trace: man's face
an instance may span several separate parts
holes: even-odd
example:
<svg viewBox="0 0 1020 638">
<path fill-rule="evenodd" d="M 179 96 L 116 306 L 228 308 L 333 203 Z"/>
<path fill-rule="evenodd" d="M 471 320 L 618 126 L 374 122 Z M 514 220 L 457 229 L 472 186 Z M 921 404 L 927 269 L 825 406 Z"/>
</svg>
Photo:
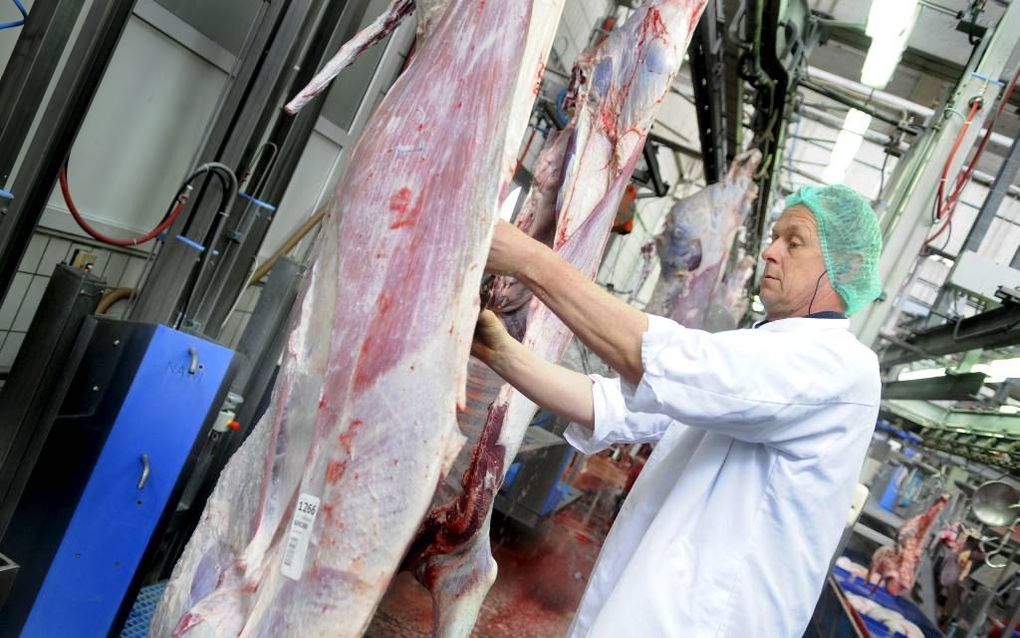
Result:
<svg viewBox="0 0 1020 638">
<path fill-rule="evenodd" d="M 796 205 L 784 211 L 772 230 L 772 242 L 762 254 L 766 264 L 760 291 L 760 297 L 770 319 L 807 315 L 818 286 L 828 287 L 827 277 L 819 284 L 819 278 L 826 271 L 818 237 L 817 223 L 812 213 L 804 205 Z"/>
</svg>

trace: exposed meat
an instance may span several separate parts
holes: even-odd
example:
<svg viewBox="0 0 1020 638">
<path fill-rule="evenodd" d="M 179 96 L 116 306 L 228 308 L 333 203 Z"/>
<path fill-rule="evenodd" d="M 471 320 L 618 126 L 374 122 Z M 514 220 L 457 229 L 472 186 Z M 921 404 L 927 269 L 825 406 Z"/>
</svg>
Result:
<svg viewBox="0 0 1020 638">
<path fill-rule="evenodd" d="M 660 261 L 660 276 L 646 310 L 653 314 L 668 315 L 679 299 L 688 295 L 694 272 L 700 267 L 703 256 L 702 242 L 697 229 L 691 224 L 673 218 L 672 213 L 663 232 L 657 236 L 653 245 Z"/>
<path fill-rule="evenodd" d="M 856 611 L 884 624 L 888 628 L 890 635 L 902 635 L 908 638 L 924 638 L 925 634 L 916 624 L 908 620 L 899 612 L 883 607 L 873 600 L 854 594 L 846 593 L 847 600 Z"/>
<path fill-rule="evenodd" d="M 327 88 L 332 81 L 341 71 L 347 67 L 362 53 L 385 38 L 409 15 L 415 10 L 416 0 L 393 0 L 389 8 L 368 26 L 343 45 L 338 52 L 297 96 L 292 99 L 284 108 L 289 114 L 294 114 Z M 432 21 L 420 20 L 422 30 L 427 32 Z M 434 10 L 430 8 L 428 12 L 432 14 Z"/>
<path fill-rule="evenodd" d="M 750 304 L 750 299 L 746 286 L 753 275 L 756 259 L 748 255 L 738 261 L 717 286 L 713 294 L 708 314 L 705 320 L 703 328 L 712 332 L 734 329 L 738 327 Z"/>
<path fill-rule="evenodd" d="M 565 130 L 549 138 L 536 164 L 534 185 L 518 222 L 521 228 L 543 239 L 579 270 L 594 278 L 621 199 L 656 113 L 680 67 L 692 30 L 704 8 L 704 0 L 648 0 L 618 31 L 581 55 L 575 65 L 567 104 L 574 112 Z M 469 453 L 462 452 L 413 547 L 408 564 L 433 594 L 437 634 L 445 636 L 468 636 L 496 572 L 488 540 L 492 500 L 537 408 L 534 404 L 508 386 L 503 386 L 488 411 L 470 409 L 461 415 L 462 430 L 470 436 L 478 431 L 478 442 Z M 560 359 L 572 336 L 565 326 L 545 307 L 506 278 L 495 284 L 491 305 L 502 312 L 504 320 L 525 345 L 550 360 Z M 475 388 L 492 388 L 491 373 L 474 361 L 469 370 Z"/>
<path fill-rule="evenodd" d="M 463 405 L 469 347 L 477 313 L 478 288 L 505 175 L 491 169 L 506 163 L 505 146 L 517 107 L 520 78 L 535 73 L 521 70 L 531 18 L 531 3 L 452 0 L 409 66 L 383 100 L 356 147 L 319 240 L 316 256 L 297 307 L 280 377 L 267 415 L 228 465 L 176 570 L 152 625 L 153 636 L 360 636 L 423 518 L 439 482 L 463 443 L 456 422 L 457 405 Z M 387 15 L 400 16 L 410 3 L 397 1 Z"/>
<path fill-rule="evenodd" d="M 916 580 L 917 568 L 930 531 L 936 520 L 948 502 L 950 496 L 942 494 L 927 511 L 909 519 L 899 528 L 896 546 L 885 546 L 878 549 L 873 555 L 869 575 L 869 580 L 883 585 L 893 596 L 911 591 Z"/>
<path fill-rule="evenodd" d="M 758 191 L 753 176 L 762 156 L 756 149 L 734 159 L 729 171 L 723 180 L 677 203 L 669 213 L 663 230 L 655 242 L 661 266 L 660 276 L 646 310 L 650 313 L 670 317 L 688 328 L 703 328 L 712 301 L 721 280 L 738 229 L 742 224 Z"/>
</svg>

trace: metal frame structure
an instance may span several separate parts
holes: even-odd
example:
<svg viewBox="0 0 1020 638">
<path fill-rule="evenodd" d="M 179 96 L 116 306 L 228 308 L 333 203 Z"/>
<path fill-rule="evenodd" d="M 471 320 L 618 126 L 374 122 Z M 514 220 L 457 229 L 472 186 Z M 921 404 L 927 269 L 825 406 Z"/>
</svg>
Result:
<svg viewBox="0 0 1020 638">
<path fill-rule="evenodd" d="M 40 4 L 31 11 L 22 28 L 13 52 L 0 80 L 0 145 L 5 151 L 0 157 L 0 186 L 5 186 L 12 173 L 18 154 L 15 150 L 21 148 L 43 103 L 43 99 L 84 4 L 84 0 L 59 0 Z"/>
<path fill-rule="evenodd" d="M 946 375 L 932 378 L 890 382 L 883 384 L 882 397 L 887 400 L 972 400 L 983 386 L 987 375 L 980 373 L 966 373 L 961 374 Z"/>
<path fill-rule="evenodd" d="M 1020 170 L 1020 136 L 1017 136 L 1011 145 L 1002 164 L 999 169 L 975 220 L 960 250 L 960 254 L 968 250 L 976 252 L 980 249 L 982 243 L 991 225 Z"/>
<path fill-rule="evenodd" d="M 59 408 L 53 397 L 63 396 L 71 380 L 69 371 L 75 367 L 82 354 L 87 335 L 81 334 L 86 318 L 94 313 L 105 287 L 105 283 L 82 270 L 58 263 L 55 268 L 9 378 L 0 393 L 0 538 L 2 538 Z"/>
<path fill-rule="evenodd" d="M 727 129 L 724 68 L 725 44 L 720 27 L 723 15 L 720 10 L 721 0 L 709 0 L 693 35 L 689 49 L 690 63 L 701 145 L 706 186 L 715 183 L 726 173 L 728 164 L 727 144 L 728 140 Z"/>
<path fill-rule="evenodd" d="M 118 42 L 132 13 L 134 0 L 119 2 L 98 2 L 92 4 L 58 80 L 54 85 L 40 124 L 28 142 L 4 148 L 4 155 L 12 159 L 24 148 L 24 156 L 10 190 L 16 197 L 0 221 L 0 299 L 5 297 L 34 230 L 44 210 L 61 166 L 83 122 Z M 73 0 L 54 0 L 49 8 L 53 13 L 33 9 L 25 26 L 30 30 L 21 35 L 16 54 L 30 66 L 21 71 L 14 69 L 5 72 L 0 92 L 0 103 L 14 110 L 14 115 L 5 122 L 4 136 L 20 134 L 9 128 L 13 124 L 24 124 L 31 110 L 41 108 L 43 94 L 48 90 L 54 62 L 64 50 L 67 40 L 55 39 L 73 27 L 81 2 Z M 55 30 L 55 37 L 38 37 L 36 23 Z"/>
<path fill-rule="evenodd" d="M 915 333 L 902 342 L 889 345 L 880 356 L 881 366 L 886 367 L 939 356 L 958 353 L 981 348 L 983 349 L 1013 345 L 1020 343 L 1020 303 L 1008 303 L 995 309 L 921 332 Z"/>
<path fill-rule="evenodd" d="M 267 3 L 239 57 L 237 72 L 195 164 L 220 161 L 238 173 L 255 157 L 263 135 L 291 76 L 288 72 L 313 21 L 312 0 L 291 0 Z M 141 321 L 177 323 L 188 297 L 200 296 L 211 283 L 193 270 L 198 256 L 204 250 L 213 250 L 211 230 L 218 226 L 217 216 L 229 216 L 249 202 L 243 199 L 227 203 L 228 210 L 219 211 L 216 198 L 203 196 L 208 192 L 208 181 L 167 233 L 171 237 L 183 236 L 186 227 L 188 242 L 169 241 L 164 244 L 140 293 L 130 318 Z M 202 326 L 185 326 L 199 332 Z"/>
<path fill-rule="evenodd" d="M 783 2 L 779 0 L 725 0 L 723 6 L 727 26 L 724 51 L 711 49 L 714 55 L 691 56 L 707 176 L 721 154 L 728 161 L 747 145 L 743 140 L 744 128 L 745 82 L 752 88 L 754 112 L 749 128 L 755 134 L 751 144 L 762 152 L 763 160 L 757 176 L 760 193 L 748 222 L 747 244 L 749 251 L 757 253 L 774 199 L 774 191 L 785 147 L 786 130 L 793 111 L 796 98 L 795 87 L 804 68 L 807 54 L 818 42 L 821 35 L 817 21 L 805 1 Z M 725 120 L 720 124 L 715 123 L 715 95 L 698 95 L 698 77 L 715 77 L 719 86 L 724 88 Z M 721 71 L 713 66 L 722 63 Z M 706 132 L 706 121 L 711 129 Z M 707 98 L 708 105 L 700 103 Z M 707 23 L 702 21 L 699 30 Z"/>
<path fill-rule="evenodd" d="M 268 232 L 274 216 L 273 209 L 248 203 L 243 206 L 250 218 L 235 216 L 220 244 L 213 249 L 220 253 L 221 268 L 216 271 L 211 285 L 212 295 L 196 309 L 197 323 L 204 327 L 203 333 L 215 338 L 229 316 L 235 299 L 248 283 L 255 260 Z M 295 117 L 279 116 L 265 144 L 273 144 L 278 151 L 272 163 L 264 154 L 250 177 L 250 183 L 262 186 L 250 194 L 273 207 L 278 207 L 292 178 L 325 103 L 324 98 L 312 102 Z M 316 72 L 341 45 L 355 35 L 368 7 L 366 3 L 353 3 L 348 0 L 333 0 L 327 4 L 288 90 L 288 94 L 294 94 L 308 83 Z"/>
<path fill-rule="evenodd" d="M 986 78 L 999 78 L 1017 47 L 1015 34 L 1020 31 L 1020 4 L 1014 3 L 1008 6 L 994 32 L 983 40 L 978 51 L 950 99 L 918 142 L 913 145 L 903 162 L 903 177 L 888 197 L 887 213 L 882 221 L 885 238 L 885 247 L 880 265 L 880 278 L 886 287 L 887 301 L 873 304 L 860 312 L 852 324 L 859 338 L 864 344 L 876 344 L 882 332 L 892 333 L 898 317 L 899 291 L 891 288 L 909 280 L 921 250 L 932 230 L 931 203 L 943 170 L 941 159 L 948 156 L 963 126 L 963 118 L 956 115 L 959 110 L 967 110 L 970 100 L 981 98 L 987 106 L 993 104 L 1000 87 Z M 992 109 L 987 107 L 980 110 L 968 129 L 961 135 L 960 148 L 968 148 L 972 146 Z M 948 175 L 956 175 L 965 159 L 964 154 L 958 154 L 949 168 Z"/>
</svg>

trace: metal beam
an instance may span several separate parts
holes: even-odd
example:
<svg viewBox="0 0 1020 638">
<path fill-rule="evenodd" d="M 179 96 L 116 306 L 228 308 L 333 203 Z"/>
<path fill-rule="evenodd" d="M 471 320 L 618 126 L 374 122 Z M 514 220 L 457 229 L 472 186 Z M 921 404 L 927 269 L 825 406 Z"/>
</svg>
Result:
<svg viewBox="0 0 1020 638">
<path fill-rule="evenodd" d="M 921 426 L 936 426 L 941 424 L 948 414 L 947 410 L 929 402 L 917 400 L 882 400 L 883 409 Z"/>
<path fill-rule="evenodd" d="M 40 123 L 24 151 L 24 156 L 10 191 L 16 196 L 0 220 L 0 300 L 5 297 L 32 235 L 49 199 L 60 168 L 82 124 L 134 6 L 134 0 L 126 0 L 118 2 L 97 2 L 92 4 L 59 78 L 55 83 Z M 18 155 L 18 148 L 4 148 L 1 154 Z M 72 19 L 67 12 L 61 14 L 64 20 Z"/>
<path fill-rule="evenodd" d="M 222 256 L 206 297 L 196 312 L 196 320 L 208 337 L 216 338 L 229 317 L 235 301 L 243 292 L 261 247 L 276 214 L 252 203 L 244 208 L 251 219 L 240 219 L 217 249 Z M 309 104 L 296 116 L 284 116 L 277 119 L 267 140 L 278 148 L 274 163 L 260 162 L 251 176 L 249 184 L 262 185 L 262 189 L 253 189 L 248 193 L 278 208 L 309 141 L 326 99 L 318 99 Z M 331 0 L 327 4 L 287 91 L 288 95 L 293 95 L 306 85 L 332 54 L 355 35 L 368 9 L 368 3 L 351 2 L 347 0 Z"/>
<path fill-rule="evenodd" d="M 106 284 L 85 271 L 58 263 L 53 272 L 13 366 L 10 376 L 0 393 L 0 538 L 2 538 L 46 440 L 59 407 L 53 398 L 64 396 L 87 340 L 79 338 L 85 319 L 94 313 Z"/>
<path fill-rule="evenodd" d="M 727 128 L 727 165 L 732 161 L 737 149 L 743 149 L 744 81 L 739 72 L 739 65 L 744 45 L 739 39 L 738 33 L 741 22 L 740 18 L 745 10 L 744 0 L 723 0 L 723 11 L 724 21 L 727 25 L 726 30 L 724 62 L 724 71 L 725 121 L 733 124 Z"/>
<path fill-rule="evenodd" d="M 883 400 L 882 404 L 883 408 L 920 426 L 936 428 L 958 433 L 979 434 L 985 436 L 1007 439 L 1020 439 L 1020 415 L 1004 414 L 994 410 L 986 412 L 947 410 L 927 401 L 913 400 Z"/>
<path fill-rule="evenodd" d="M 666 138 L 653 132 L 648 135 L 648 140 L 654 144 L 660 146 L 667 148 L 676 153 L 695 159 L 701 159 L 701 154 L 698 150 Z"/>
<path fill-rule="evenodd" d="M 239 58 L 239 66 L 195 164 L 215 161 L 225 164 L 238 173 L 254 157 L 271 117 L 277 116 L 278 102 L 287 84 L 283 80 L 300 48 L 301 36 L 311 18 L 311 0 L 291 0 L 279 2 L 263 2 L 260 16 Z M 131 318 L 138 321 L 177 323 L 188 298 L 200 299 L 204 288 L 210 283 L 203 273 L 195 274 L 196 249 L 186 242 L 168 241 L 163 245 L 133 309 Z M 168 236 L 175 237 L 187 230 L 188 238 L 203 246 L 213 243 L 217 219 L 221 213 L 218 209 L 218 197 L 203 196 L 209 189 L 199 190 L 186 210 L 168 231 Z M 238 202 L 229 202 L 227 213 L 247 205 L 247 200 L 239 198 Z M 208 258 L 207 271 L 216 263 Z M 221 228 L 228 223 L 220 221 Z"/>
<path fill-rule="evenodd" d="M 903 124 L 899 119 L 890 116 L 862 102 L 830 88 L 807 79 L 800 79 L 799 85 L 809 90 L 846 106 L 865 113 L 876 119 L 892 126 L 901 131 L 917 135 L 921 130 L 916 127 Z"/>
<path fill-rule="evenodd" d="M 726 171 L 727 164 L 725 104 L 723 63 L 724 47 L 720 22 L 719 0 L 710 0 L 695 31 L 689 49 L 690 63 L 706 184 L 716 183 Z"/>
<path fill-rule="evenodd" d="M 985 349 L 1008 346 L 1020 343 L 1020 305 L 1011 303 L 977 315 L 911 335 L 905 339 L 903 345 L 893 344 L 887 347 L 880 357 L 881 365 L 887 367 L 918 360 L 934 356 L 951 354 L 978 349 Z"/>
<path fill-rule="evenodd" d="M 944 428 L 960 432 L 978 433 L 995 436 L 1018 438 L 1020 434 L 1020 415 L 1006 414 L 995 412 L 978 412 L 950 411 L 942 424 Z"/>
<path fill-rule="evenodd" d="M 959 253 L 969 250 L 977 253 L 992 222 L 1000 210 L 1001 206 L 1020 170 L 1020 135 L 1014 140 L 1002 164 L 971 228 Z"/>
<path fill-rule="evenodd" d="M 987 375 L 980 373 L 966 373 L 914 380 L 889 382 L 883 385 L 882 398 L 888 400 L 898 399 L 909 400 L 965 400 L 972 399 L 983 386 Z"/>
<path fill-rule="evenodd" d="M 891 189 L 882 223 L 885 239 L 885 246 L 879 268 L 880 279 L 885 287 L 886 301 L 869 305 L 855 316 L 852 326 L 862 342 L 869 345 L 875 344 L 881 332 L 895 332 L 901 301 L 900 296 L 914 269 L 920 252 L 932 231 L 931 206 L 942 172 L 943 164 L 956 143 L 965 151 L 973 146 L 992 109 L 1000 87 L 982 78 L 1001 76 L 1017 46 L 1016 33 L 1020 32 L 1020 1 L 1007 7 L 994 32 L 982 41 L 983 50 L 974 55 L 974 64 L 962 78 L 953 95 L 921 138 L 912 147 L 902 179 Z M 968 129 L 962 132 L 964 120 L 955 113 L 968 110 L 973 99 L 981 99 L 986 106 L 978 111 Z M 958 152 L 946 173 L 956 176 L 967 156 L 967 152 Z"/>
<path fill-rule="evenodd" d="M 63 51 L 68 46 L 73 28 L 86 0 L 52 0 L 34 5 L 18 34 L 17 42 L 0 80 L 0 149 L 5 149 L 0 155 L 0 187 L 5 186 L 12 172 L 22 145 L 31 129 L 32 123 L 43 105 L 43 100 Z"/>
</svg>

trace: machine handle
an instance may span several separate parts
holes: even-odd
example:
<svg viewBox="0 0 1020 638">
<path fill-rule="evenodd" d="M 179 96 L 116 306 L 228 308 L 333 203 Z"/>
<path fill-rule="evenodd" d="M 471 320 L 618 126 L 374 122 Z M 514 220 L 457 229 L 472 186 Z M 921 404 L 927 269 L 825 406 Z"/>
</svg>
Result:
<svg viewBox="0 0 1020 638">
<path fill-rule="evenodd" d="M 151 468 L 150 465 L 150 460 L 148 454 L 143 453 L 140 458 L 143 467 L 142 472 L 137 485 L 137 489 L 139 490 L 143 489 L 149 477 Z"/>
<path fill-rule="evenodd" d="M 197 349 L 194 347 L 189 347 L 188 352 L 191 358 L 191 363 L 188 372 L 192 375 L 196 374 L 199 366 L 199 361 Z"/>
</svg>

